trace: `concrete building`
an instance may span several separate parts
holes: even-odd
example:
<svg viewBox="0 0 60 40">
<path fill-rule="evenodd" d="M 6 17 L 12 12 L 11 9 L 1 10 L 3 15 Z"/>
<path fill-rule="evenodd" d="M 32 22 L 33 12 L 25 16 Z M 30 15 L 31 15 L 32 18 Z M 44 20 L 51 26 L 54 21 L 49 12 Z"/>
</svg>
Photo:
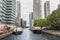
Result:
<svg viewBox="0 0 60 40">
<path fill-rule="evenodd" d="M 39 0 L 33 0 L 33 20 L 40 18 L 41 18 L 41 1 Z"/>
<path fill-rule="evenodd" d="M 22 24 L 23 20 L 22 18 L 21 21 L 21 27 L 23 27 L 23 22 Z"/>
<path fill-rule="evenodd" d="M 29 15 L 29 19 L 30 27 L 34 26 L 33 25 L 33 13 L 32 11 Z"/>
<path fill-rule="evenodd" d="M 48 1 L 47 0 L 44 4 L 44 11 L 45 19 L 50 13 L 50 2 Z"/>
<path fill-rule="evenodd" d="M 23 21 L 23 27 L 26 28 L 26 21 Z"/>
<path fill-rule="evenodd" d="M 21 26 L 21 13 L 20 8 L 21 10 L 20 6 L 21 8 L 20 3 L 20 1 L 17 1 L 17 6 L 16 4 L 17 9 L 16 7 L 17 11 L 16 14 L 17 12 L 17 19 L 16 17 L 17 25 L 20 26 Z"/>
<path fill-rule="evenodd" d="M 0 0 L 0 22 L 4 24 L 9 24 L 7 25 L 15 26 L 16 18 L 15 16 L 16 12 L 16 0 Z"/>
<path fill-rule="evenodd" d="M 34 20 L 41 18 L 42 18 L 41 9 L 41 0 L 33 0 L 33 15 L 32 26 L 34 24 Z"/>
<path fill-rule="evenodd" d="M 25 28 L 26 26 L 26 21 L 22 19 L 21 20 L 21 27 Z"/>
<path fill-rule="evenodd" d="M 3 12 L 4 13 L 6 12 L 2 9 L 6 9 L 2 6 L 5 6 L 3 5 L 4 1 L 2 0 L 0 0 L 0 23 L 2 23 L 2 19 L 4 16 Z"/>
<path fill-rule="evenodd" d="M 5 28 L 2 26 L 4 25 L 3 22 L 4 17 L 6 12 L 5 13 L 6 8 L 5 10 L 6 6 L 6 5 L 4 1 L 5 0 L 0 0 L 0 29 L 1 29 Z"/>
<path fill-rule="evenodd" d="M 58 8 L 60 8 L 60 4 L 58 4 Z"/>
</svg>

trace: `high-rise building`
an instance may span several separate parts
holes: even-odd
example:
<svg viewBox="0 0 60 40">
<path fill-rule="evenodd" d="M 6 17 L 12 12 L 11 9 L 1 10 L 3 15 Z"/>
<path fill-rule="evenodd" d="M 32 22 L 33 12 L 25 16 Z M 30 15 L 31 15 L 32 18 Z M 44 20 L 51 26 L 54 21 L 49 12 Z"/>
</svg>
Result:
<svg viewBox="0 0 60 40">
<path fill-rule="evenodd" d="M 33 0 L 33 20 L 40 18 L 41 18 L 41 1 L 39 0 Z"/>
<path fill-rule="evenodd" d="M 2 0 L 0 0 L 0 23 L 2 23 L 2 20 L 4 16 L 5 10 L 4 12 L 5 6 L 4 4 L 6 3 Z"/>
<path fill-rule="evenodd" d="M 16 12 L 16 0 L 0 0 L 0 22 L 6 24 L 11 25 L 15 25 L 15 24 L 16 20 L 15 22 L 16 18 L 15 16 Z"/>
<path fill-rule="evenodd" d="M 21 18 L 20 7 L 20 1 L 17 1 L 17 6 L 16 4 L 17 9 L 16 7 L 17 11 L 16 14 L 17 12 L 17 16 L 16 21 L 18 26 L 21 26 Z"/>
<path fill-rule="evenodd" d="M 26 21 L 22 19 L 21 20 L 21 27 L 25 28 L 26 26 Z"/>
<path fill-rule="evenodd" d="M 6 0 L 7 6 L 7 10 L 5 16 L 6 14 L 5 21 L 4 22 L 8 24 L 15 24 L 16 17 L 15 19 L 16 11 L 16 0 Z"/>
<path fill-rule="evenodd" d="M 23 19 L 21 19 L 21 27 L 23 27 Z"/>
<path fill-rule="evenodd" d="M 58 8 L 60 8 L 60 4 L 58 4 Z"/>
<path fill-rule="evenodd" d="M 23 26 L 25 29 L 26 27 L 26 21 L 24 19 Z"/>
<path fill-rule="evenodd" d="M 45 19 L 50 13 L 50 5 L 49 1 L 46 1 L 44 4 L 44 11 Z"/>
<path fill-rule="evenodd" d="M 0 0 L 0 29 L 5 28 L 3 27 L 4 23 L 3 25 L 3 19 L 5 18 L 6 8 L 5 10 L 6 6 L 6 2 L 5 4 L 4 0 Z"/>
<path fill-rule="evenodd" d="M 30 27 L 32 27 L 33 23 L 33 13 L 32 11 L 29 15 L 29 19 Z"/>
</svg>

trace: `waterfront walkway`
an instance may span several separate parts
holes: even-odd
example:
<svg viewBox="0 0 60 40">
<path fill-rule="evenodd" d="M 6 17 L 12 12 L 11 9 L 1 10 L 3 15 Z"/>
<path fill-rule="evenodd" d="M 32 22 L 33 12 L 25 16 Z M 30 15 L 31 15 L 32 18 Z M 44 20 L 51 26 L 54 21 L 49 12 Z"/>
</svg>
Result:
<svg viewBox="0 0 60 40">
<path fill-rule="evenodd" d="M 11 34 L 13 33 L 11 32 L 7 32 L 9 33 L 5 33 L 0 35 L 0 39 L 4 38 L 10 35 Z"/>
<path fill-rule="evenodd" d="M 54 30 L 43 30 L 41 31 L 52 35 L 59 36 L 60 38 L 60 31 Z"/>
</svg>

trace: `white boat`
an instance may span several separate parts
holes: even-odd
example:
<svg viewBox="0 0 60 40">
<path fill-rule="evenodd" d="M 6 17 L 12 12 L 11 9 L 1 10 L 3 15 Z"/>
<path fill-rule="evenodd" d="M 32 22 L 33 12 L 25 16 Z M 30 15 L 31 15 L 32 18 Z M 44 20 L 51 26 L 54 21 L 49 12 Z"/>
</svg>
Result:
<svg viewBox="0 0 60 40">
<path fill-rule="evenodd" d="M 21 27 L 17 27 L 19 28 L 15 28 L 13 31 L 13 34 L 20 34 L 24 31 L 23 30 Z"/>
<path fill-rule="evenodd" d="M 32 27 L 30 30 L 35 33 L 39 33 L 40 35 L 41 31 L 41 28 L 39 27 Z"/>
</svg>

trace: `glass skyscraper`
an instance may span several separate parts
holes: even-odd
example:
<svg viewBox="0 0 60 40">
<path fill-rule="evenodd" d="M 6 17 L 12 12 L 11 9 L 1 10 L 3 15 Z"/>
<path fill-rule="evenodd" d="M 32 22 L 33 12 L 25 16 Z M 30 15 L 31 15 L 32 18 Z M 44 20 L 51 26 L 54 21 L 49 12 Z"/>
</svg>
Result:
<svg viewBox="0 0 60 40">
<path fill-rule="evenodd" d="M 44 11 L 45 19 L 50 13 L 50 2 L 48 1 L 47 0 L 44 4 Z"/>
<path fill-rule="evenodd" d="M 20 1 L 17 1 L 16 4 L 17 4 L 16 7 L 16 14 L 17 12 L 16 22 L 18 26 L 21 26 L 21 12 L 20 8 L 21 10 L 20 6 L 21 8 Z"/>
</svg>

